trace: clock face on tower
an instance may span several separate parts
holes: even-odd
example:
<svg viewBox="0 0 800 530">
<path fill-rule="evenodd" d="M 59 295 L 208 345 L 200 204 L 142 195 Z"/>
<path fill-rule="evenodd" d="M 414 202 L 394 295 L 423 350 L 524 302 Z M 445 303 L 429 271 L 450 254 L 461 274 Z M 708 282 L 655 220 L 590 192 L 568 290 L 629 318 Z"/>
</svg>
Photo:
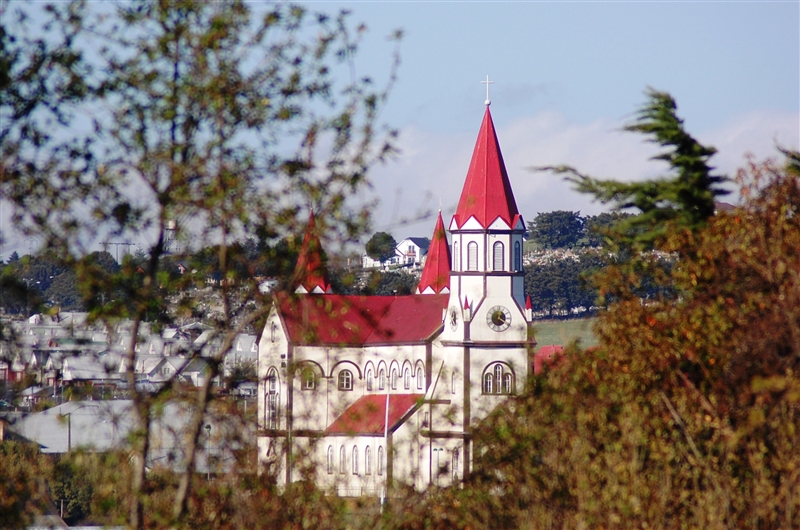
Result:
<svg viewBox="0 0 800 530">
<path fill-rule="evenodd" d="M 487 323 L 492 330 L 499 332 L 507 330 L 511 323 L 511 316 L 510 312 L 507 308 L 498 305 L 491 308 L 487 314 Z"/>
<path fill-rule="evenodd" d="M 448 316 L 450 327 L 454 332 L 458 327 L 458 317 L 459 317 L 457 308 L 455 306 L 451 306 L 449 310 Z"/>
</svg>

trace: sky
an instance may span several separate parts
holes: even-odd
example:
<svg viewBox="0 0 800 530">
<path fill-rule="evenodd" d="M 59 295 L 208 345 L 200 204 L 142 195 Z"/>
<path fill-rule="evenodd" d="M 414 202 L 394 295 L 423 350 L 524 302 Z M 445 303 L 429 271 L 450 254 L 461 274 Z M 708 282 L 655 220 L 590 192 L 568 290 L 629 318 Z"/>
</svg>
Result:
<svg viewBox="0 0 800 530">
<path fill-rule="evenodd" d="M 568 210 L 591 216 L 607 209 L 574 191 L 560 177 L 528 170 L 533 167 L 567 164 L 596 177 L 635 180 L 664 175 L 666 166 L 648 159 L 659 151 L 642 136 L 620 131 L 644 102 L 647 86 L 672 94 L 688 131 L 703 144 L 718 148 L 711 162 L 721 173 L 733 176 L 749 152 L 759 159 L 777 156 L 776 144 L 792 149 L 800 149 L 800 1 L 753 1 L 527 1 L 491 2 L 370 1 L 358 2 L 324 1 L 299 2 L 310 10 L 332 14 L 343 8 L 351 11 L 351 22 L 364 22 L 368 28 L 355 59 L 357 74 L 383 82 L 389 74 L 395 44 L 386 37 L 402 29 L 398 75 L 380 120 L 399 131 L 398 156 L 372 171 L 372 189 L 362 196 L 365 202 L 378 197 L 372 231 L 388 231 L 397 239 L 431 236 L 440 204 L 447 224 L 454 212 L 466 174 L 484 110 L 486 76 L 490 76 L 491 111 L 518 207 L 527 222 L 541 212 Z M 8 236 L 1 257 L 29 251 L 24 237 Z M 725 200 L 736 203 L 735 192 Z"/>
<path fill-rule="evenodd" d="M 351 10 L 353 21 L 363 21 L 369 29 L 356 58 L 358 73 L 384 80 L 389 70 L 393 45 L 387 38 L 395 29 L 403 30 L 398 77 L 381 118 L 400 132 L 398 157 L 372 172 L 373 191 L 380 199 L 372 229 L 390 231 L 395 238 L 432 235 L 435 213 L 441 204 L 446 223 L 455 210 L 484 111 L 486 75 L 490 76 L 491 111 L 517 203 L 526 222 L 541 212 L 569 210 L 592 216 L 607 208 L 576 192 L 558 176 L 530 172 L 529 167 L 567 164 L 596 177 L 635 180 L 666 174 L 666 166 L 647 160 L 659 150 L 640 135 L 620 131 L 644 102 L 647 86 L 672 94 L 688 131 L 703 144 L 718 148 L 710 163 L 732 177 L 750 152 L 759 159 L 777 156 L 776 144 L 793 149 L 800 147 L 800 2 L 751 2 L 373 2 L 301 2 L 311 11 Z M 433 214 L 421 222 L 403 222 L 422 212 Z M 725 200 L 737 202 L 736 192 Z"/>
</svg>

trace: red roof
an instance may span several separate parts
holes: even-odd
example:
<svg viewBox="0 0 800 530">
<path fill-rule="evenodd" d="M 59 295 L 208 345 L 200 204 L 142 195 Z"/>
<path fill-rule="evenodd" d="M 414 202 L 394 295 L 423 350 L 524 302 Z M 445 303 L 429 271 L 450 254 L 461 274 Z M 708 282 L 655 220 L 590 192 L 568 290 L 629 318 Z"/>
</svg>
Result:
<svg viewBox="0 0 800 530">
<path fill-rule="evenodd" d="M 486 228 L 500 216 L 512 229 L 520 217 L 510 184 L 488 105 L 487 106 L 464 186 L 454 218 L 458 227 L 462 227 L 471 216 L 475 217 L 482 227 Z"/>
<path fill-rule="evenodd" d="M 330 285 L 325 264 L 324 255 L 316 226 L 313 210 L 310 215 L 294 274 L 298 285 L 298 289 L 303 288 L 308 294 L 315 291 L 325 293 L 330 291 Z"/>
<path fill-rule="evenodd" d="M 362 397 L 349 407 L 326 429 L 326 433 L 357 434 L 381 434 L 385 433 L 386 409 L 386 394 L 370 394 Z M 413 409 L 424 396 L 423 394 L 389 394 L 389 422 L 390 430 L 396 427 L 406 414 Z"/>
<path fill-rule="evenodd" d="M 560 345 L 547 345 L 542 347 L 539 351 L 535 353 L 533 362 L 534 366 L 534 374 L 538 375 L 541 373 L 545 365 L 551 365 L 557 361 L 564 353 L 564 347 Z"/>
<path fill-rule="evenodd" d="M 277 305 L 291 341 L 296 344 L 319 344 L 354 345 L 409 343 L 424 342 L 442 326 L 443 310 L 446 306 L 449 298 L 448 294 L 396 296 L 320 295 L 289 295 L 277 294 Z"/>
<path fill-rule="evenodd" d="M 437 220 L 426 261 L 417 290 L 417 294 L 423 293 L 429 288 L 436 294 L 441 293 L 446 287 L 449 291 L 449 283 L 451 267 L 451 256 L 441 213 L 440 210 Z"/>
</svg>

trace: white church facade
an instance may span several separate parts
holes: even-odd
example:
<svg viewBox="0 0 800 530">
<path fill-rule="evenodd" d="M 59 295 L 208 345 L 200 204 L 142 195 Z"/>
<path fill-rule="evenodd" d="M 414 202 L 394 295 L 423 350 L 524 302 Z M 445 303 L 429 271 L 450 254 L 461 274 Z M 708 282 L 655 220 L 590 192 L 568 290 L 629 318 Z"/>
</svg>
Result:
<svg viewBox="0 0 800 530">
<path fill-rule="evenodd" d="M 259 343 L 258 374 L 258 453 L 263 472 L 273 473 L 279 484 L 311 479 L 321 488 L 346 496 L 379 495 L 399 484 L 422 490 L 431 485 L 447 486 L 461 480 L 472 471 L 472 433 L 484 418 L 510 395 L 521 392 L 532 368 L 534 340 L 530 331 L 531 313 L 524 294 L 522 259 L 524 223 L 516 205 L 489 110 L 487 106 L 457 209 L 448 226 L 450 245 L 440 212 L 417 293 L 403 297 L 333 295 L 326 278 L 312 214 L 297 269 L 303 278 L 295 294 L 277 294 Z"/>
</svg>

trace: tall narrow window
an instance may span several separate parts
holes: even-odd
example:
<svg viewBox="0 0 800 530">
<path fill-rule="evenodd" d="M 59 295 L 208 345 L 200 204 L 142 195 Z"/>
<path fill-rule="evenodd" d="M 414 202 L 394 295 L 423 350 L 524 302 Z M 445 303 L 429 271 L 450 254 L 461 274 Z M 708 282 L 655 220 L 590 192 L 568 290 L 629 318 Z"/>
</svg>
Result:
<svg viewBox="0 0 800 530">
<path fill-rule="evenodd" d="M 453 450 L 452 457 L 452 466 L 453 480 L 455 481 L 459 479 L 460 452 L 458 448 Z"/>
<path fill-rule="evenodd" d="M 522 271 L 521 260 L 521 246 L 519 242 L 515 242 L 514 247 L 514 267 L 515 271 Z"/>
<path fill-rule="evenodd" d="M 358 463 L 358 450 L 357 446 L 353 446 L 352 457 L 352 473 L 353 475 L 357 475 L 359 474 Z"/>
<path fill-rule="evenodd" d="M 367 371 L 366 380 L 367 391 L 372 391 L 373 389 L 373 373 L 371 369 Z"/>
<path fill-rule="evenodd" d="M 379 373 L 379 390 L 384 390 L 386 385 L 386 379 L 385 370 L 381 369 Z"/>
<path fill-rule="evenodd" d="M 397 371 L 396 369 L 393 369 L 391 373 L 391 386 L 392 390 L 396 390 L 397 388 L 397 380 L 398 376 Z"/>
<path fill-rule="evenodd" d="M 301 374 L 302 386 L 302 390 L 314 390 L 316 386 L 316 378 L 313 369 L 309 367 L 304 367 Z"/>
<path fill-rule="evenodd" d="M 367 475 L 371 475 L 372 465 L 372 461 L 371 450 L 370 446 L 367 446 L 365 452 L 365 474 Z"/>
<path fill-rule="evenodd" d="M 334 470 L 334 451 L 332 446 L 328 446 L 327 457 L 327 473 L 329 474 L 333 474 Z"/>
<path fill-rule="evenodd" d="M 353 389 L 353 378 L 352 373 L 348 370 L 342 370 L 338 376 L 338 390 L 349 391 Z"/>
<path fill-rule="evenodd" d="M 478 271 L 478 246 L 476 242 L 473 241 L 468 243 L 468 257 L 467 271 Z"/>
<path fill-rule="evenodd" d="M 277 372 L 273 369 L 268 373 L 267 380 L 267 388 L 268 390 L 266 398 L 266 428 L 271 429 L 277 429 L 278 405 L 278 379 Z"/>
<path fill-rule="evenodd" d="M 502 376 L 503 372 L 502 365 L 497 364 L 494 369 L 496 386 L 496 390 L 497 394 L 502 393 L 502 385 L 501 387 L 502 380 Z"/>
<path fill-rule="evenodd" d="M 411 381 L 410 369 L 406 368 L 404 371 L 404 387 L 405 391 L 410 389 Z"/>
<path fill-rule="evenodd" d="M 455 373 L 451 373 L 451 392 L 452 394 L 456 394 L 456 378 Z"/>
<path fill-rule="evenodd" d="M 457 242 L 453 242 L 452 256 L 453 260 L 453 270 L 458 272 L 459 268 L 459 247 Z"/>
<path fill-rule="evenodd" d="M 503 392 L 506 394 L 511 394 L 512 392 L 512 375 L 509 371 L 504 374 L 503 387 Z"/>
<path fill-rule="evenodd" d="M 343 445 L 340 447 L 339 462 L 339 473 L 341 474 L 345 474 L 346 472 L 346 451 L 344 446 Z"/>
<path fill-rule="evenodd" d="M 493 378 L 494 380 L 493 374 L 489 372 L 484 375 L 483 390 L 484 394 L 491 394 L 493 390 Z"/>
<path fill-rule="evenodd" d="M 416 376 L 417 388 L 419 390 L 423 389 L 424 382 L 424 378 L 423 373 L 421 368 L 417 368 Z"/>
<path fill-rule="evenodd" d="M 379 446 L 378 451 L 378 465 L 377 474 L 379 475 L 383 475 L 384 471 L 385 461 L 385 457 L 384 448 L 381 446 Z"/>
<path fill-rule="evenodd" d="M 502 242 L 495 242 L 493 246 L 493 271 L 504 271 L 504 246 Z"/>
<path fill-rule="evenodd" d="M 277 429 L 277 394 L 268 394 L 267 399 L 267 428 L 272 429 Z"/>
</svg>

